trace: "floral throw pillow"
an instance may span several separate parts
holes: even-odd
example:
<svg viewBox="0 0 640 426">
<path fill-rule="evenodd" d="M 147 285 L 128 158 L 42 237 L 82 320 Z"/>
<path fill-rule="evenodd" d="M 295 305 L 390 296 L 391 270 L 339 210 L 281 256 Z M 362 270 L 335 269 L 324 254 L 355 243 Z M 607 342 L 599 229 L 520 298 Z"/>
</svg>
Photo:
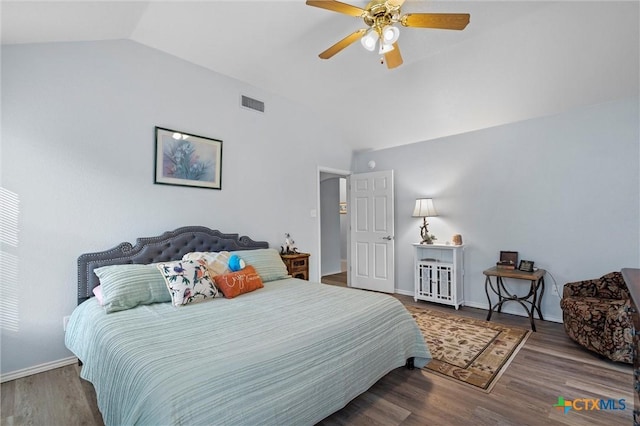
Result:
<svg viewBox="0 0 640 426">
<path fill-rule="evenodd" d="M 157 266 L 164 278 L 172 298 L 172 305 L 177 306 L 199 302 L 212 298 L 214 298 L 218 295 L 218 291 L 208 273 L 206 262 L 202 261 L 185 260 L 158 264 Z"/>
</svg>

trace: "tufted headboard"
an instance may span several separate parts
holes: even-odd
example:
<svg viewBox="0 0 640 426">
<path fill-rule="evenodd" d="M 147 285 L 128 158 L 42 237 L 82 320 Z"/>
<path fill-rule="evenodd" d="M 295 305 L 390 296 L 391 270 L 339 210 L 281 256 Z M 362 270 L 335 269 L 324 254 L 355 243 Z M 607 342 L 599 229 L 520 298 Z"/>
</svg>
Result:
<svg viewBox="0 0 640 426">
<path fill-rule="evenodd" d="M 99 252 L 82 254 L 78 259 L 78 305 L 93 296 L 92 289 L 99 285 L 98 277 L 93 273 L 94 269 L 104 266 L 118 264 L 147 264 L 181 259 L 184 254 L 197 251 L 206 251 L 211 252 L 244 250 L 262 248 L 268 248 L 268 242 L 255 241 L 248 237 L 235 234 L 224 234 L 217 230 L 213 230 L 202 226 L 188 226 L 176 229 L 155 237 L 138 238 L 135 245 L 124 242 L 111 249 Z"/>
</svg>

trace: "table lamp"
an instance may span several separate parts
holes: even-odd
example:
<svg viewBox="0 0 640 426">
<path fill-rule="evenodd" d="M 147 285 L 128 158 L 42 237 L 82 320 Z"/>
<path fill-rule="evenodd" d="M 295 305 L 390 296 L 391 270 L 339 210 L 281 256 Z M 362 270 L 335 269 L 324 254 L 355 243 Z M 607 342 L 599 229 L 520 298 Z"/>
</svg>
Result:
<svg viewBox="0 0 640 426">
<path fill-rule="evenodd" d="M 431 198 L 419 198 L 421 199 L 416 199 L 414 211 L 412 217 L 423 217 L 423 225 L 420 227 L 422 240 L 420 244 L 433 244 L 433 241 L 437 239 L 434 235 L 429 235 L 427 228 L 428 224 L 427 221 L 427 217 L 433 217 L 438 216 Z"/>
</svg>

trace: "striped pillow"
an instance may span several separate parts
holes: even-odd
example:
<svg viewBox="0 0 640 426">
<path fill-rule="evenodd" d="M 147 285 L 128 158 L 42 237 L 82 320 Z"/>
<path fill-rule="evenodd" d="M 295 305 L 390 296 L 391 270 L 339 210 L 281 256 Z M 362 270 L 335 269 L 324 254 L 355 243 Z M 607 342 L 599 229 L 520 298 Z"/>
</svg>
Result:
<svg viewBox="0 0 640 426">
<path fill-rule="evenodd" d="M 155 265 L 124 264 L 126 265 L 113 265 L 101 267 L 94 270 L 100 281 L 102 289 L 104 306 L 107 313 L 130 309 L 139 305 L 171 301 L 171 296 L 162 275 Z"/>
<path fill-rule="evenodd" d="M 243 250 L 231 252 L 232 255 L 235 254 L 245 261 L 246 264 L 254 267 L 256 271 L 260 276 L 263 282 L 266 282 L 283 279 L 291 277 L 277 250 L 270 248 L 266 249 Z"/>
</svg>

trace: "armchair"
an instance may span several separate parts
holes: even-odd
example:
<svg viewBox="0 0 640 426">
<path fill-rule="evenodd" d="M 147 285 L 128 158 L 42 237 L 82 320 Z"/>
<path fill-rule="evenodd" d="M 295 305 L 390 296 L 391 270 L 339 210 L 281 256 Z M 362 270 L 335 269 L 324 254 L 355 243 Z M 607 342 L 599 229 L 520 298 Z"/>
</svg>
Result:
<svg viewBox="0 0 640 426">
<path fill-rule="evenodd" d="M 564 328 L 570 338 L 584 347 L 613 361 L 631 363 L 633 359 L 633 330 L 632 317 L 629 310 L 631 305 L 630 294 L 620 272 L 613 272 L 596 279 L 567 283 L 563 289 L 563 297 L 560 303 L 563 314 Z"/>
</svg>

